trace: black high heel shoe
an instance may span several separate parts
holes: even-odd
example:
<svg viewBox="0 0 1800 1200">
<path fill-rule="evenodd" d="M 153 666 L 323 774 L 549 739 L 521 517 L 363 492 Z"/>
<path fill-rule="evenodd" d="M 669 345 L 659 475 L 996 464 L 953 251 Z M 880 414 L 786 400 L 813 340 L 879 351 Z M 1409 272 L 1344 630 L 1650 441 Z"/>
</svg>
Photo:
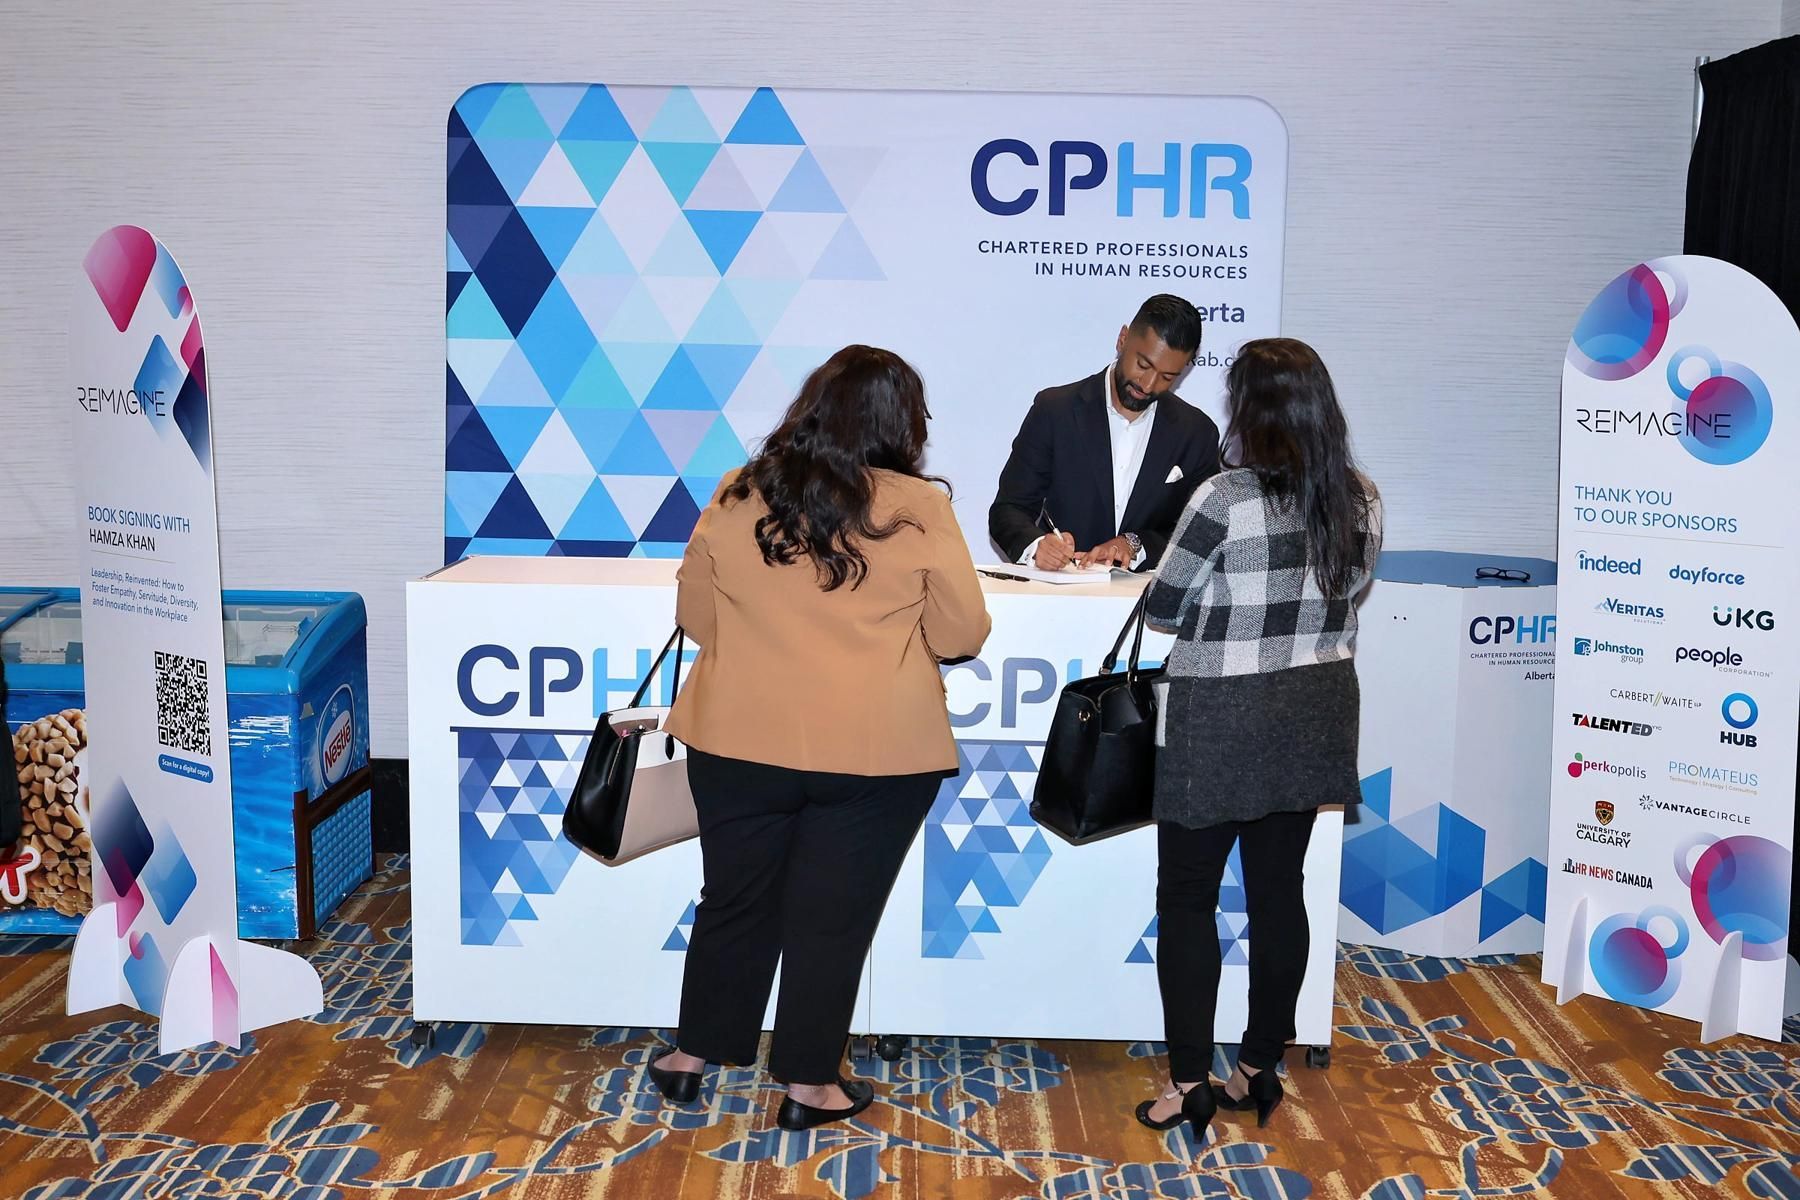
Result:
<svg viewBox="0 0 1800 1200">
<path fill-rule="evenodd" d="M 801 1131 L 832 1122 L 846 1120 L 857 1115 L 869 1107 L 874 1097 L 873 1085 L 865 1081 L 847 1080 L 840 1078 L 837 1084 L 852 1103 L 846 1108 L 824 1108 L 801 1103 L 790 1095 L 784 1098 L 777 1115 L 777 1124 L 782 1130 Z"/>
<path fill-rule="evenodd" d="M 1183 1093 L 1181 1107 L 1176 1113 L 1159 1121 L 1150 1117 L 1150 1112 L 1156 1100 L 1142 1101 L 1135 1109 L 1135 1118 L 1143 1125 L 1156 1131 L 1167 1131 L 1186 1121 L 1192 1124 L 1195 1138 L 1203 1139 L 1207 1128 L 1216 1113 L 1217 1103 L 1212 1086 L 1205 1081 L 1193 1085 Z"/>
<path fill-rule="evenodd" d="M 1234 1111 L 1247 1111 L 1254 1108 L 1257 1113 L 1259 1127 L 1266 1126 L 1269 1118 L 1284 1097 L 1284 1090 L 1274 1068 L 1266 1068 L 1252 1075 L 1246 1073 L 1247 1091 L 1242 1099 L 1232 1097 L 1219 1085 L 1214 1085 L 1215 1100 L 1218 1107 Z"/>
<path fill-rule="evenodd" d="M 651 1081 L 666 1100 L 679 1104 L 690 1104 L 698 1098 L 701 1081 L 701 1073 L 696 1071 L 676 1071 L 662 1069 L 656 1064 L 676 1051 L 668 1051 L 649 1062 L 645 1069 Z"/>
</svg>

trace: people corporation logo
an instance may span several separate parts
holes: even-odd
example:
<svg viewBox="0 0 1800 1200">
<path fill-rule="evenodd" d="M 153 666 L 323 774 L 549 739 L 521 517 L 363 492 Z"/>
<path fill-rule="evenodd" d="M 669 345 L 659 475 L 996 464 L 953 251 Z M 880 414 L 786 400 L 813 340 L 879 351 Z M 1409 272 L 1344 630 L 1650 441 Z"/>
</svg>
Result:
<svg viewBox="0 0 1800 1200">
<path fill-rule="evenodd" d="M 1616 597 L 1605 597 L 1595 607 L 1596 613 L 1625 617 L 1640 623 L 1651 624 L 1661 624 L 1665 618 L 1665 611 L 1661 606 L 1642 605 L 1626 601 Z"/>
<path fill-rule="evenodd" d="M 1721 715 L 1728 728 L 1720 731 L 1719 740 L 1723 744 L 1744 748 L 1756 748 L 1757 736 L 1746 731 L 1756 724 L 1759 714 L 1759 709 L 1753 697 L 1744 692 L 1735 692 L 1725 697 L 1721 705 Z"/>
<path fill-rule="evenodd" d="M 1576 727 L 1591 729 L 1602 732 L 1622 733 L 1642 737 L 1649 737 L 1656 728 L 1646 723 L 1617 718 L 1596 716 L 1591 714 L 1575 713 L 1571 716 Z"/>
<path fill-rule="evenodd" d="M 1643 648 L 1609 641 L 1578 636 L 1573 639 L 1575 655 L 1580 656 L 1613 657 L 1622 662 L 1641 666 L 1645 660 L 1645 652 Z"/>
<path fill-rule="evenodd" d="M 1644 780 L 1648 778 L 1647 772 L 1641 767 L 1612 763 L 1604 760 L 1596 761 L 1588 760 L 1582 753 L 1576 753 L 1566 768 L 1570 776 L 1579 779 L 1585 774 L 1592 773 L 1623 779 Z"/>
</svg>

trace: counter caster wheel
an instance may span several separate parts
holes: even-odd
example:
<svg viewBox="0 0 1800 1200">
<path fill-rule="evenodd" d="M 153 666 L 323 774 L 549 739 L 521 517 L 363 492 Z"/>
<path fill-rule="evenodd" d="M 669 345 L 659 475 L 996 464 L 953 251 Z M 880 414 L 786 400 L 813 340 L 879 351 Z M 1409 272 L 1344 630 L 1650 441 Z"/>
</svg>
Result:
<svg viewBox="0 0 1800 1200">
<path fill-rule="evenodd" d="M 885 1035 L 876 1039 L 875 1046 L 875 1053 L 883 1060 L 891 1063 L 899 1060 L 905 1052 L 908 1040 L 905 1036 L 897 1035 Z"/>
<path fill-rule="evenodd" d="M 849 1053 L 852 1061 L 865 1062 L 871 1059 L 874 1054 L 875 1038 L 871 1036 L 852 1036 L 849 1041 Z"/>
<path fill-rule="evenodd" d="M 416 1049 L 429 1049 L 435 1045 L 435 1026 L 428 1022 L 423 1023 L 415 1023 L 409 1035 L 409 1044 Z"/>
<path fill-rule="evenodd" d="M 1328 1069 L 1331 1064 L 1331 1051 L 1329 1046 L 1314 1045 L 1307 1048 L 1306 1053 L 1306 1063 L 1309 1068 L 1318 1069 Z"/>
</svg>

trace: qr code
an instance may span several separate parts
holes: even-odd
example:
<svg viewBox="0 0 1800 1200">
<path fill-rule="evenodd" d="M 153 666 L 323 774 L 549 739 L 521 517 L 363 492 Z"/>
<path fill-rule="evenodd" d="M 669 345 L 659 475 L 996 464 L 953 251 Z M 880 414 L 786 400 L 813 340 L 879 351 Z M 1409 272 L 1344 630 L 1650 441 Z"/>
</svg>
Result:
<svg viewBox="0 0 1800 1200">
<path fill-rule="evenodd" d="M 210 756 L 212 751 L 207 664 L 204 660 L 184 657 L 161 651 L 155 651 L 155 686 L 159 743 L 176 750 Z"/>
</svg>

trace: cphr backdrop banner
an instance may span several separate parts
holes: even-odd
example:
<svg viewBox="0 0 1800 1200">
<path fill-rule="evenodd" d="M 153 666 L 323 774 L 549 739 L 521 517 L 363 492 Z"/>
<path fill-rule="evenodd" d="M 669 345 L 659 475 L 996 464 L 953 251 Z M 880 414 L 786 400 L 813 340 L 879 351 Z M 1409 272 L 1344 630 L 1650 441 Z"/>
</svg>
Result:
<svg viewBox="0 0 1800 1200">
<path fill-rule="evenodd" d="M 1568 347 L 1563 386 L 1558 624 L 1545 977 L 1568 995 L 1590 993 L 1703 1021 L 1707 1039 L 1739 1031 L 1779 1041 L 1784 1015 L 1796 1006 L 1788 944 L 1800 658 L 1794 465 L 1800 429 L 1783 405 L 1800 395 L 1800 331 L 1777 297 L 1744 270 L 1710 258 L 1680 255 L 1636 265 L 1609 283 L 1584 312 Z"/>
<path fill-rule="evenodd" d="M 1286 127 L 1268 104 L 1244 97 L 1145 97 L 489 84 L 465 92 L 449 115 L 445 554 L 678 556 L 717 482 L 771 428 L 807 373 L 841 345 L 862 341 L 896 350 L 922 371 L 934 415 L 928 466 L 955 484 L 959 517 L 978 559 L 992 561 L 985 514 L 1011 441 L 1035 392 L 1098 372 L 1113 357 L 1116 333 L 1150 294 L 1173 291 L 1195 302 L 1208 322 L 1199 361 L 1180 393 L 1220 418 L 1223 370 L 1242 341 L 1279 332 L 1287 160 Z"/>
</svg>

